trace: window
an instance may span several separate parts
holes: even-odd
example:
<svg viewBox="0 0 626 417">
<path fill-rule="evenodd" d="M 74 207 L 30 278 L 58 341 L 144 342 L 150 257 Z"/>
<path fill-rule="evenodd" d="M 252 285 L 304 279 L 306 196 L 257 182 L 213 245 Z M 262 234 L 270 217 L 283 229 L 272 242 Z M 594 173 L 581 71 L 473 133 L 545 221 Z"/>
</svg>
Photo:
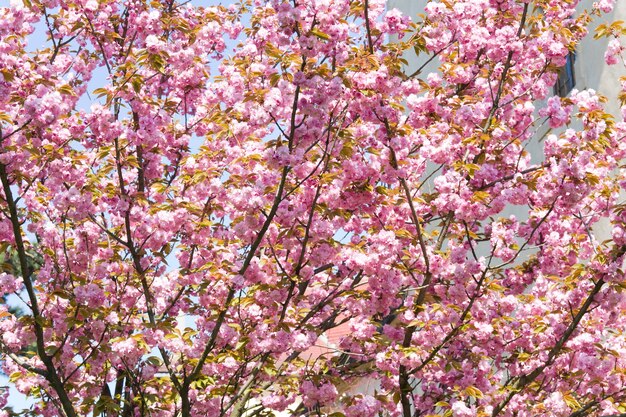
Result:
<svg viewBox="0 0 626 417">
<path fill-rule="evenodd" d="M 559 69 L 558 74 L 557 82 L 554 86 L 554 94 L 561 97 L 566 97 L 575 85 L 575 81 L 574 64 L 576 56 L 574 52 L 570 52 L 567 56 L 565 65 Z"/>
</svg>

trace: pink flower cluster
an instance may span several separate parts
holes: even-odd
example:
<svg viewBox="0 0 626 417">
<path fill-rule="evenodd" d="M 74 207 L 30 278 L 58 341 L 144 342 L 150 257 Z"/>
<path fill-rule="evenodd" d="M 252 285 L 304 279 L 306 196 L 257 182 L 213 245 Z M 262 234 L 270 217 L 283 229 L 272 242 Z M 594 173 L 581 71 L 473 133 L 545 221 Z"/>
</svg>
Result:
<svg viewBox="0 0 626 417">
<path fill-rule="evenodd" d="M 613 9 L 615 2 L 598 1 L 584 14 L 578 1 L 453 0 L 428 2 L 422 15 L 408 16 L 379 0 L 252 1 L 205 7 L 188 2 L 42 0 L 15 2 L 0 10 L 0 365 L 13 387 L 34 400 L 32 413 L 51 417 L 107 414 L 187 417 L 266 414 L 272 410 L 296 414 L 359 417 L 420 415 L 473 416 L 569 416 L 583 409 L 590 415 L 614 414 L 626 407 L 626 299 L 623 282 L 626 236 L 625 186 L 626 116 L 607 113 L 618 106 L 593 89 L 575 89 L 566 97 L 551 97 L 559 69 L 588 33 L 592 20 Z M 614 28 L 604 60 L 610 64 L 622 64 L 623 42 Z M 0 407 L 8 398 L 0 391 Z"/>
</svg>

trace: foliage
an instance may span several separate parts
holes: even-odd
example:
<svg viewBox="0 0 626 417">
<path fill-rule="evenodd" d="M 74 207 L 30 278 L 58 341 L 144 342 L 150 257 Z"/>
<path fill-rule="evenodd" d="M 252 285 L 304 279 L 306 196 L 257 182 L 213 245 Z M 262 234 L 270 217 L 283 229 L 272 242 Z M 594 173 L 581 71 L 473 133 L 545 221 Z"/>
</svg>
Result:
<svg viewBox="0 0 626 417">
<path fill-rule="evenodd" d="M 0 361 L 15 388 L 37 401 L 31 413 L 46 416 L 260 416 L 272 414 L 354 416 L 578 416 L 626 413 L 626 298 L 622 266 L 626 252 L 626 212 L 620 200 L 626 123 L 604 111 L 604 98 L 593 91 L 573 91 L 568 98 L 549 97 L 559 69 L 598 16 L 611 11 L 611 1 L 603 0 L 583 12 L 575 0 L 445 0 L 428 2 L 423 16 L 404 16 L 378 0 L 246 1 L 228 6 L 203 7 L 173 0 L 15 0 L 0 12 L 0 246 L 16 260 L 0 274 L 0 295 L 19 294 L 30 308 L 20 315 L 6 301 L 0 304 Z M 600 26 L 598 37 L 611 37 L 606 62 L 621 63 L 621 22 Z M 601 219 L 610 219 L 610 239 L 601 242 L 592 231 Z M 527 148 L 547 124 L 553 130 L 537 148 L 532 160 Z M 45 28 L 47 42 L 40 48 L 29 47 L 35 28 Z M 408 70 L 406 59 L 417 54 L 422 67 Z M 329 333 L 343 330 L 341 340 L 325 342 Z"/>
</svg>

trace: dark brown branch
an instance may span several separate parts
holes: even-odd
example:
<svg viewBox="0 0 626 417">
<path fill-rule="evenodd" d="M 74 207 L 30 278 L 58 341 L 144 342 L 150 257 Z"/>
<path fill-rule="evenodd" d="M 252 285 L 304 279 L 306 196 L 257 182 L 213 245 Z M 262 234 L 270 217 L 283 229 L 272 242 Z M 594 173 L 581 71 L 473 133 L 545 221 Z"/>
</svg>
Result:
<svg viewBox="0 0 626 417">
<path fill-rule="evenodd" d="M 515 384 L 512 390 L 501 403 L 495 406 L 492 413 L 492 417 L 496 416 L 505 409 L 508 404 L 516 395 L 522 391 L 540 375 L 549 366 L 553 364 L 555 360 L 560 354 L 565 344 L 577 328 L 581 320 L 589 310 L 594 298 L 601 290 L 605 283 L 604 279 L 599 279 L 594 286 L 575 317 L 555 345 L 549 352 L 546 361 L 531 372 L 520 376 L 515 379 Z M 626 252 L 626 248 L 620 250 L 621 256 Z"/>
<path fill-rule="evenodd" d="M 364 0 L 364 19 L 365 21 L 367 38 L 368 46 L 369 53 L 372 54 L 374 53 L 374 47 L 371 34 L 371 31 L 369 15 L 369 4 L 368 0 Z"/>
<path fill-rule="evenodd" d="M 21 224 L 17 209 L 17 205 L 14 198 L 5 164 L 0 163 L 0 178 L 9 210 L 11 225 L 15 241 L 15 247 L 17 251 L 22 277 L 30 303 L 30 308 L 33 315 L 33 327 L 35 335 L 37 349 L 37 353 L 44 365 L 46 369 L 44 376 L 48 381 L 57 394 L 62 405 L 63 411 L 67 417 L 75 417 L 77 416 L 72 403 L 62 382 L 52 359 L 45 351 L 45 345 L 44 332 L 42 324 L 44 320 L 41 314 L 36 293 L 31 278 L 33 272 L 28 265 L 27 252 L 22 236 Z M 0 145 L 4 141 L 5 137 L 0 137 Z"/>
<path fill-rule="evenodd" d="M 491 110 L 484 127 L 483 131 L 487 132 L 491 126 L 495 113 L 499 107 L 499 102 L 501 98 L 506 81 L 508 73 L 512 65 L 513 51 L 509 51 L 500 80 L 495 98 L 494 98 Z M 518 39 L 521 36 L 523 28 L 524 28 L 527 16 L 529 4 L 527 2 L 524 7 L 519 27 L 518 28 L 517 35 Z"/>
</svg>

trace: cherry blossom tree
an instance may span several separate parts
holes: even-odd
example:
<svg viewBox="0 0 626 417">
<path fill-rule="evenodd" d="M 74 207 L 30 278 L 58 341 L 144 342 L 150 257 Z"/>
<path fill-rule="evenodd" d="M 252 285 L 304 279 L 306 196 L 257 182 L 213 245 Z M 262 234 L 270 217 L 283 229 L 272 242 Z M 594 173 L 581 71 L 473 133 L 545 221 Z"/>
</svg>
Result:
<svg viewBox="0 0 626 417">
<path fill-rule="evenodd" d="M 174 0 L 13 0 L 0 14 L 0 250 L 3 261 L 0 284 L 0 364 L 14 387 L 36 403 L 25 414 L 48 416 L 267 416 L 271 415 L 396 416 L 599 416 L 626 413 L 626 288 L 622 268 L 626 251 L 626 208 L 619 196 L 625 180 L 620 162 L 626 155 L 624 116 L 605 112 L 605 98 L 591 90 L 574 91 L 567 97 L 551 97 L 557 74 L 595 19 L 612 10 L 612 1 L 602 0 L 583 11 L 576 0 L 432 0 L 421 16 L 405 16 L 378 0 L 244 0 L 228 6 L 201 6 Z M 596 36 L 610 38 L 606 63 L 623 65 L 622 25 L 618 22 L 600 26 Z M 602 218 L 611 221 L 607 237 L 595 232 Z M 404 59 L 416 55 L 423 65 L 409 70 Z M 333 330 L 342 334 L 338 341 L 326 341 Z M 46 41 L 38 45 L 36 32 L 45 32 Z M 1 391 L 0 405 L 7 405 L 7 392 Z M 526 148 L 535 140 L 535 155 Z"/>
</svg>

